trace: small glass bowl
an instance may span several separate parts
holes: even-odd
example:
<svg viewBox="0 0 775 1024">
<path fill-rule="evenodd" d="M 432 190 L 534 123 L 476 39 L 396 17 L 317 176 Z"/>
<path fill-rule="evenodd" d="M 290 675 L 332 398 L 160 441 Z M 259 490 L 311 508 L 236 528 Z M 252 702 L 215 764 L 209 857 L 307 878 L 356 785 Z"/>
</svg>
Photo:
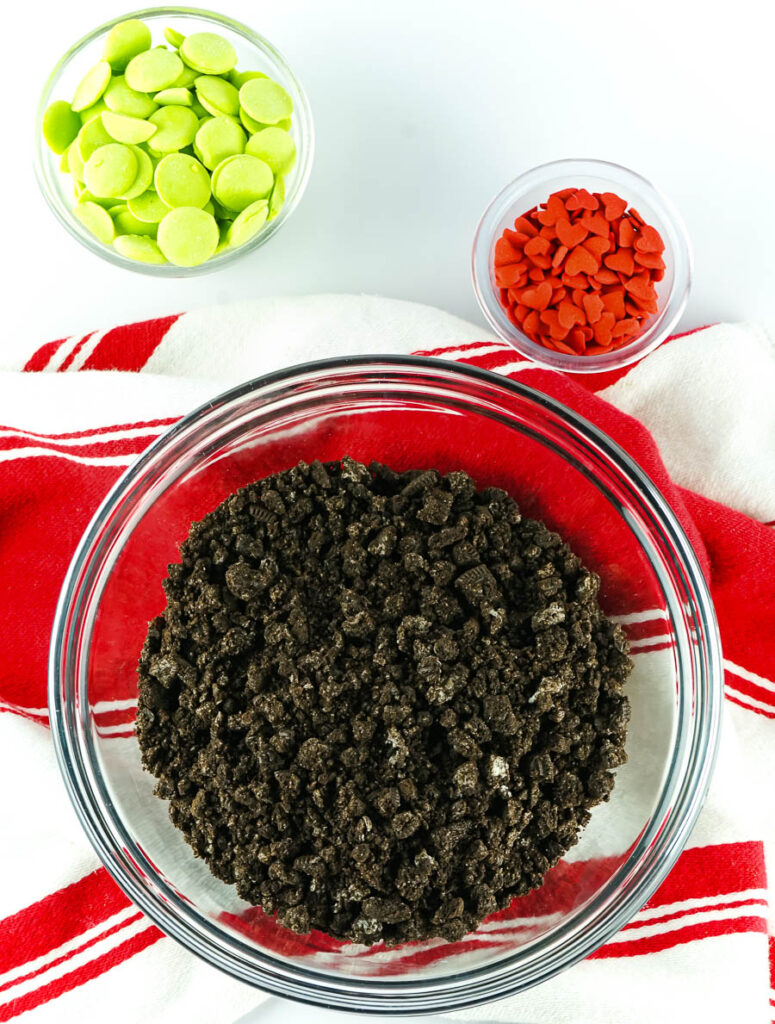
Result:
<svg viewBox="0 0 775 1024">
<path fill-rule="evenodd" d="M 707 791 L 719 736 L 723 676 L 717 628 L 707 585 L 687 537 L 660 492 L 625 452 L 593 425 L 552 399 L 503 376 L 440 360 L 374 357 L 310 363 L 247 383 L 189 414 L 158 440 L 121 477 L 95 515 L 73 558 L 56 611 L 51 647 L 49 700 L 52 733 L 62 774 L 81 823 L 107 869 L 133 901 L 165 932 L 211 964 L 256 987 L 317 1006 L 386 1014 L 452 1010 L 508 996 L 547 979 L 594 951 L 635 915 L 667 874 L 688 838 Z M 577 845 L 547 874 L 541 887 L 480 926 L 475 943 L 424 942 L 388 950 L 334 942 L 318 933 L 299 938 L 237 897 L 234 888 L 214 878 L 169 820 L 167 804 L 153 795 L 154 779 L 142 769 L 134 727 L 137 693 L 136 665 L 149 621 L 165 607 L 161 583 L 191 525 L 240 486 L 303 461 L 340 459 L 346 453 L 361 461 L 379 460 L 396 468 L 464 469 L 482 484 L 506 488 L 529 514 L 558 530 L 601 579 L 600 604 L 623 624 L 631 637 L 634 669 L 627 686 L 632 712 L 627 743 L 628 763 L 619 768 L 610 801 L 596 807 Z"/>
<path fill-rule="evenodd" d="M 472 259 L 473 285 L 482 312 L 497 334 L 524 356 L 548 368 L 577 373 L 603 372 L 625 366 L 640 359 L 666 339 L 675 327 L 685 309 L 691 284 L 692 258 L 688 235 L 679 214 L 668 200 L 648 181 L 633 171 L 611 162 L 581 159 L 566 159 L 541 165 L 516 178 L 495 197 L 484 212 L 474 236 Z M 636 208 L 646 221 L 659 231 L 665 244 L 665 277 L 656 285 L 659 309 L 633 341 L 611 352 L 587 356 L 555 352 L 534 342 L 512 323 L 500 302 L 499 289 L 494 280 L 494 247 L 506 227 L 512 228 L 515 219 L 536 205 L 544 203 L 552 193 L 568 187 L 585 188 L 591 192 L 614 192 Z"/>
<path fill-rule="evenodd" d="M 285 222 L 297 206 L 308 182 L 314 151 L 314 131 L 310 107 L 304 90 L 283 56 L 269 41 L 242 23 L 210 11 L 184 7 L 154 7 L 124 14 L 96 28 L 69 48 L 53 70 L 42 92 L 36 116 L 35 171 L 39 186 L 49 206 L 62 225 L 87 249 L 116 266 L 157 277 L 189 277 L 223 268 L 269 241 Z M 292 98 L 294 109 L 290 131 L 297 148 L 296 163 L 285 179 L 286 191 L 285 202 L 278 215 L 242 247 L 227 250 L 198 266 L 181 267 L 170 264 L 148 264 L 126 258 L 113 248 L 100 242 L 71 212 L 75 201 L 71 177 L 60 170 L 60 157 L 50 150 L 43 137 L 42 122 L 45 110 L 52 101 L 62 99 L 69 101 L 78 83 L 89 68 L 101 59 L 105 36 L 117 24 L 132 17 L 146 22 L 151 30 L 154 46 L 163 40 L 163 29 L 169 26 L 185 35 L 203 31 L 217 32 L 229 40 L 237 52 L 239 69 L 263 71 L 285 88 Z"/>
</svg>

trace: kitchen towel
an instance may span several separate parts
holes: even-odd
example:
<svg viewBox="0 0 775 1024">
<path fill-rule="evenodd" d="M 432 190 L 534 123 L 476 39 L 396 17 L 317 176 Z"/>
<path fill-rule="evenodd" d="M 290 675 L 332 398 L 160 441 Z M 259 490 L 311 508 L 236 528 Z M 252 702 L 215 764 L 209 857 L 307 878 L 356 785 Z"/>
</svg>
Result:
<svg viewBox="0 0 775 1024">
<path fill-rule="evenodd" d="M 459 1014 L 464 1019 L 583 1024 L 677 1022 L 700 1012 L 706 1021 L 767 1022 L 775 1013 L 771 976 L 775 955 L 767 873 L 775 848 L 775 532 L 775 344 L 763 331 L 751 325 L 717 325 L 674 339 L 628 370 L 573 379 L 538 368 L 478 327 L 424 306 L 371 297 L 317 296 L 209 309 L 53 341 L 0 370 L 0 593 L 4 615 L 0 660 L 0 1020 L 90 1021 L 230 1024 L 261 1002 L 262 995 L 203 964 L 161 933 L 127 899 L 100 866 L 71 811 L 55 763 L 46 720 L 46 658 L 55 603 L 71 554 L 96 506 L 123 469 L 178 417 L 232 385 L 281 367 L 331 355 L 422 352 L 507 374 L 561 399 L 622 443 L 658 481 L 692 537 L 711 584 L 724 646 L 726 697 L 722 747 L 709 798 L 686 850 L 648 905 L 597 954 L 540 987 L 508 1000 Z M 131 728 L 132 708 L 106 710 L 106 728 Z M 635 640 L 644 649 L 659 643 L 658 622 Z M 289 1022 L 300 1013 L 288 1005 Z"/>
</svg>

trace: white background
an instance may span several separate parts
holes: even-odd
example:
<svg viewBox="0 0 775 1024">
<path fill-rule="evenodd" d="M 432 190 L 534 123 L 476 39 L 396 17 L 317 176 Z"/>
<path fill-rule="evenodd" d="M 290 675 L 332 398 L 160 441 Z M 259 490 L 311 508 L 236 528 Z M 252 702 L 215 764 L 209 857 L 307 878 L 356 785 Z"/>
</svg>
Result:
<svg viewBox="0 0 775 1024">
<path fill-rule="evenodd" d="M 471 288 L 469 263 L 472 234 L 484 206 L 505 183 L 534 164 L 567 156 L 591 156 L 620 162 L 644 174 L 673 199 L 687 223 L 696 255 L 694 288 L 682 327 L 724 319 L 749 319 L 775 326 L 775 86 L 773 76 L 775 5 L 768 0 L 640 0 L 310 0 L 217 0 L 218 9 L 257 28 L 282 50 L 308 91 L 317 130 L 317 151 L 310 184 L 299 208 L 270 244 L 222 271 L 186 281 L 160 281 L 111 267 L 85 250 L 58 225 L 39 194 L 32 172 L 33 114 L 38 91 L 64 48 L 95 25 L 123 12 L 124 0 L 80 0 L 75 4 L 18 0 L 3 9 L 3 130 L 1 176 L 4 324 L 1 363 L 43 341 L 116 323 L 252 296 L 338 291 L 375 293 L 427 302 L 482 323 Z"/>
</svg>

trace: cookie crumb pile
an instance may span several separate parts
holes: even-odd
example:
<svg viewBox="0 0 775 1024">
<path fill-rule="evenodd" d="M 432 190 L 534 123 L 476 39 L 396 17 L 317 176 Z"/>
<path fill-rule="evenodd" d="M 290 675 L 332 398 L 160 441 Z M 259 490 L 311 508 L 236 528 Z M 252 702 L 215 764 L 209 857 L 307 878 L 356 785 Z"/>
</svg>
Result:
<svg viewBox="0 0 775 1024">
<path fill-rule="evenodd" d="M 165 583 L 166 609 L 150 626 L 139 665 L 138 734 L 144 766 L 158 778 L 156 793 L 168 801 L 171 819 L 212 872 L 296 933 L 315 929 L 352 942 L 393 944 L 438 936 L 455 941 L 514 898 L 540 885 L 545 873 L 576 841 L 594 805 L 610 796 L 616 767 L 623 763 L 629 704 L 622 690 L 630 670 L 623 631 L 604 616 L 597 601 L 599 582 L 555 532 L 521 515 L 514 500 L 497 487 L 480 488 L 465 472 L 440 473 L 433 469 L 400 472 L 346 458 L 334 463 L 305 463 L 242 488 L 193 526 Z"/>
</svg>

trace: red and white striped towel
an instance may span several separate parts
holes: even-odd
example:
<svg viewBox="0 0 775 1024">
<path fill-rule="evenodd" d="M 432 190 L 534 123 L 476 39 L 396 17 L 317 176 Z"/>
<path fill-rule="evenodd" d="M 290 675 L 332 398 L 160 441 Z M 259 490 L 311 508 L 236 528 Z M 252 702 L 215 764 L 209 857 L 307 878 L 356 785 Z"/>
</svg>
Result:
<svg viewBox="0 0 775 1024">
<path fill-rule="evenodd" d="M 637 1024 L 658 1019 L 670 1024 L 701 1014 L 704 1020 L 764 1024 L 775 1014 L 775 921 L 770 908 L 766 868 L 775 848 L 775 535 L 775 345 L 760 329 L 721 324 L 675 339 L 626 372 L 575 381 L 537 368 L 478 328 L 426 307 L 372 297 L 324 296 L 206 310 L 49 343 L 0 373 L 0 585 L 4 623 L 0 666 L 0 962 L 0 1022 L 22 1016 L 35 1021 L 187 1022 L 193 1024 L 229 1024 L 261 1001 L 261 994 L 203 965 L 150 924 L 113 883 L 82 836 L 59 779 L 49 739 L 45 693 L 47 647 L 56 598 L 72 551 L 98 502 L 122 470 L 166 427 L 199 403 L 237 382 L 290 364 L 335 354 L 421 351 L 512 375 L 565 401 L 626 446 L 657 481 L 689 531 L 711 583 L 724 645 L 727 702 L 721 754 L 709 798 L 687 849 L 647 907 L 599 953 L 534 991 L 461 1016 L 511 1021 Z M 125 735 L 135 713 L 131 700 L 99 707 L 100 727 L 108 734 Z M 660 620 L 644 617 L 636 646 L 658 645 Z"/>
</svg>

